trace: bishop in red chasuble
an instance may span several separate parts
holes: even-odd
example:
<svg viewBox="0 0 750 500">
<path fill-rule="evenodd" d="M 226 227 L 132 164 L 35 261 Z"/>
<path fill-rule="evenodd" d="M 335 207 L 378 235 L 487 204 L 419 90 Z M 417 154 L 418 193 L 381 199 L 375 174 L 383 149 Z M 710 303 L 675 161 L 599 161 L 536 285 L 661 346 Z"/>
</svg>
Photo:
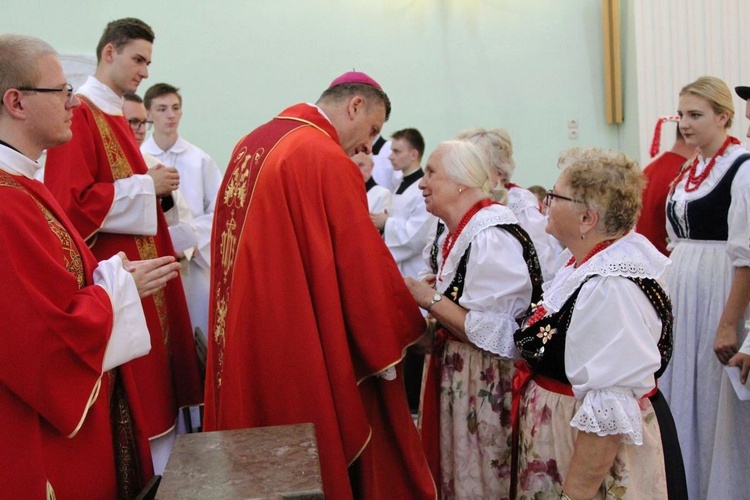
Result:
<svg viewBox="0 0 750 500">
<path fill-rule="evenodd" d="M 206 431 L 310 422 L 315 423 L 326 498 L 405 499 L 436 498 L 436 492 L 406 400 L 400 362 L 407 346 L 417 341 L 425 328 L 423 319 L 380 235 L 370 220 L 361 173 L 342 148 L 337 130 L 321 109 L 304 103 L 291 107 L 241 140 L 236 146 L 217 199 L 212 239 L 212 276 L 209 347 L 206 387 Z"/>
</svg>

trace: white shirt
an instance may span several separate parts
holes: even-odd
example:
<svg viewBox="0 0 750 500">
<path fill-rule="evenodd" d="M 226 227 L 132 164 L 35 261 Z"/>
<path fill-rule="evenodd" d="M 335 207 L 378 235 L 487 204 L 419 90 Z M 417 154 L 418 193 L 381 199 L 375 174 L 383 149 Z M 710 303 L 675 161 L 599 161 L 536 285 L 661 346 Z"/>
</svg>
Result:
<svg viewBox="0 0 750 500">
<path fill-rule="evenodd" d="M 390 212 L 390 208 L 392 200 L 392 193 L 386 188 L 377 184 L 367 191 L 367 196 L 369 211 L 372 213 L 380 213 L 386 211 Z"/>
<path fill-rule="evenodd" d="M 547 220 L 540 210 L 538 200 L 535 195 L 526 189 L 518 187 L 513 187 L 508 190 L 508 200 L 507 205 L 518 219 L 520 226 L 527 232 L 533 243 L 538 257 L 544 280 L 550 279 L 554 273 L 555 267 L 555 261 L 558 254 L 559 244 L 555 238 L 545 231 Z"/>
<path fill-rule="evenodd" d="M 391 141 L 389 139 L 381 148 L 377 154 L 373 154 L 373 159 L 374 163 L 372 175 L 377 184 L 384 187 L 392 192 L 396 191 L 401 183 L 403 176 L 402 172 L 394 170 L 392 164 L 389 159 L 391 152 Z"/>
<path fill-rule="evenodd" d="M 152 155 L 168 167 L 176 168 L 180 175 L 180 193 L 185 199 L 191 211 L 193 219 L 191 224 L 197 235 L 197 251 L 194 258 L 200 266 L 206 269 L 210 269 L 210 243 L 215 201 L 222 179 L 222 174 L 213 159 L 201 149 L 179 137 L 168 151 L 162 151 L 151 136 L 141 146 L 142 152 Z"/>
<path fill-rule="evenodd" d="M 111 335 L 108 341 L 102 367 L 102 373 L 126 362 L 147 354 L 151 349 L 150 339 L 139 295 L 132 275 L 124 269 L 120 257 L 116 255 L 107 260 L 100 262 L 93 274 L 94 286 L 101 286 L 107 293 L 111 299 L 114 318 Z M 10 148 L 0 145 L 0 168 L 12 175 L 21 175 L 29 179 L 33 179 L 40 166 L 25 156 Z"/>
<path fill-rule="evenodd" d="M 626 442 L 642 444 L 642 421 L 638 400 L 655 388 L 654 373 L 660 368 L 661 358 L 657 343 L 661 333 L 661 322 L 652 304 L 636 284 L 625 278 L 634 277 L 658 279 L 662 276 L 670 261 L 657 250 L 642 235 L 631 232 L 576 268 L 572 265 L 562 267 L 551 281 L 544 284 L 543 303 L 549 314 L 557 312 L 586 279 L 591 277 L 581 288 L 567 332 L 565 354 L 565 370 L 576 398 L 584 401 L 571 421 L 571 425 L 582 431 L 605 435 L 623 434 Z M 569 258 L 572 254 L 566 249 L 561 256 Z"/>
<path fill-rule="evenodd" d="M 431 226 L 436 218 L 428 213 L 417 182 L 412 183 L 402 194 L 394 194 L 386 222 L 383 231 L 384 240 L 396 262 L 402 275 L 416 278 L 423 266 L 422 251 L 427 243 Z"/>
<path fill-rule="evenodd" d="M 114 200 L 111 208 L 98 230 L 111 233 L 124 234 L 157 235 L 157 205 L 155 201 L 155 187 L 152 178 L 146 174 L 137 174 L 124 179 L 114 180 Z M 115 94 L 113 90 L 92 76 L 89 76 L 87 80 L 78 91 L 88 98 L 105 113 L 116 116 L 122 116 L 123 99 Z"/>
<path fill-rule="evenodd" d="M 492 205 L 482 209 L 474 215 L 459 236 L 443 266 L 442 253 L 438 252 L 438 275 L 435 289 L 446 295 L 452 294 L 448 287 L 453 280 L 461 259 L 470 244 L 471 253 L 468 259 L 463 293 L 458 303 L 468 311 L 464 326 L 467 337 L 477 347 L 509 359 L 515 359 L 519 355 L 512 336 L 519 326 L 515 320 L 527 311 L 532 297 L 532 286 L 527 264 L 523 257 L 523 247 L 515 237 L 506 231 L 494 226 L 501 224 L 518 224 L 518 220 L 506 206 Z M 419 275 L 430 274 L 429 263 L 431 244 L 424 248 L 423 256 L 429 267 Z M 441 249 L 448 230 L 442 232 L 437 247 Z"/>
<path fill-rule="evenodd" d="M 726 251 L 734 267 L 750 267 L 750 168 L 747 162 L 739 168 L 732 182 L 731 191 L 732 198 L 728 213 L 728 237 Z M 723 156 L 717 159 L 715 164 L 708 176 L 695 191 L 686 192 L 684 188 L 687 180 L 687 174 L 676 187 L 670 199 L 676 201 L 675 210 L 681 223 L 685 223 L 684 214 L 688 202 L 704 197 L 714 188 L 737 158 L 748 151 L 738 145 L 733 145 L 728 148 Z M 667 230 L 670 241 L 668 247 L 671 251 L 679 241 L 671 225 L 668 220 Z M 700 174 L 706 166 L 705 159 L 699 156 L 699 161 L 696 172 Z"/>
</svg>

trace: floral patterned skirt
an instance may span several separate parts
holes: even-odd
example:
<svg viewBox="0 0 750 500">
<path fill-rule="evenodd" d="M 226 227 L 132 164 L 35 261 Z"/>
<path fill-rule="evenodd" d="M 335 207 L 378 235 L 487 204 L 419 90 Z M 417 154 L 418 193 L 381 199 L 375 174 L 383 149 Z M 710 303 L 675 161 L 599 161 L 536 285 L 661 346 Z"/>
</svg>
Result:
<svg viewBox="0 0 750 500">
<path fill-rule="evenodd" d="M 512 399 L 511 385 L 515 369 L 512 360 L 502 358 L 464 343 L 448 340 L 444 349 L 440 394 L 440 461 L 442 472 L 442 491 L 444 499 L 509 499 L 511 476 L 511 444 L 512 432 L 510 414 Z"/>
<path fill-rule="evenodd" d="M 521 500 L 559 499 L 564 479 L 569 469 L 578 430 L 569 424 L 581 403 L 571 396 L 559 394 L 542 388 L 532 380 L 528 384 L 521 401 L 517 498 Z M 659 428 L 651 403 L 646 397 L 640 400 L 643 423 L 643 445 L 621 443 L 613 465 L 594 498 L 599 499 L 666 499 L 667 495 L 663 453 Z"/>
</svg>

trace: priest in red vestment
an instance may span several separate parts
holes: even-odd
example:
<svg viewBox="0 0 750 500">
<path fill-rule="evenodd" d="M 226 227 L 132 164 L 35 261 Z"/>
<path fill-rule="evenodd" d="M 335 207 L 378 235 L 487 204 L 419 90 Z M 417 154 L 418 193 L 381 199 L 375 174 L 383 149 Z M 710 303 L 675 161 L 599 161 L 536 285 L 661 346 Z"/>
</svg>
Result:
<svg viewBox="0 0 750 500">
<path fill-rule="evenodd" d="M 146 436 L 132 425 L 138 408 L 131 408 L 117 366 L 149 352 L 150 339 L 139 298 L 163 286 L 163 282 L 177 275 L 178 264 L 170 256 L 143 264 L 128 263 L 121 253 L 99 264 L 46 186 L 33 179 L 43 150 L 71 140 L 70 119 L 74 108 L 80 105 L 67 82 L 54 48 L 34 37 L 0 34 L 0 96 L 0 251 L 5 259 L 0 274 L 4 293 L 0 308 L 2 318 L 0 362 L 0 492 L 1 498 L 133 498 L 152 475 Z"/>
<path fill-rule="evenodd" d="M 49 150 L 46 163 L 45 182 L 98 259 L 105 259 L 122 250 L 133 261 L 175 254 L 163 213 L 157 201 L 157 195 L 167 196 L 178 186 L 179 176 L 174 169 L 156 168 L 149 171 L 122 112 L 123 94 L 135 91 L 140 81 L 147 76 L 154 34 L 149 26 L 137 19 L 123 19 L 109 23 L 99 43 L 97 71 L 79 90 L 80 106 L 74 110 L 72 122 L 73 140 L 63 145 Z M 151 337 L 152 350 L 149 354 L 130 363 L 123 368 L 127 388 L 138 395 L 144 420 L 141 424 L 150 439 L 164 436 L 164 440 L 152 442 L 157 473 L 163 469 L 173 441 L 173 431 L 179 407 L 202 403 L 202 389 L 193 336 L 182 285 L 178 277 L 156 294 L 142 301 Z"/>
<path fill-rule="evenodd" d="M 326 497 L 337 499 L 407 499 L 436 498 L 436 493 L 406 401 L 401 362 L 406 347 L 419 340 L 425 323 L 380 235 L 371 222 L 360 172 L 348 156 L 369 150 L 390 111 L 390 102 L 380 86 L 366 74 L 351 72 L 336 79 L 315 105 L 297 104 L 243 138 L 235 148 L 217 199 L 213 231 L 209 350 L 206 385 L 206 431 L 310 422 L 315 424 Z"/>
</svg>

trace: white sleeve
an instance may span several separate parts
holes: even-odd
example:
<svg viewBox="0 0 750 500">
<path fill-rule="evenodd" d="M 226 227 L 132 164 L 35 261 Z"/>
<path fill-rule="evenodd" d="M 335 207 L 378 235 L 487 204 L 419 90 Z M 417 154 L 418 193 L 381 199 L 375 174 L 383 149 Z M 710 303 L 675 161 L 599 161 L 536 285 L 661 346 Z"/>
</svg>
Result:
<svg viewBox="0 0 750 500">
<path fill-rule="evenodd" d="M 375 186 L 373 190 L 378 189 L 373 193 L 368 193 L 368 199 L 372 198 L 372 204 L 369 208 L 370 212 L 375 213 L 383 212 L 389 210 L 392 198 L 392 193 L 381 186 Z"/>
<path fill-rule="evenodd" d="M 100 262 L 93 275 L 94 283 L 102 287 L 108 294 L 111 299 L 114 317 L 112 332 L 108 342 L 103 361 L 102 372 L 107 371 L 133 359 L 146 355 L 151 349 L 150 337 L 143 311 L 140 298 L 132 275 L 123 268 L 122 260 L 116 255 L 107 260 Z"/>
<path fill-rule="evenodd" d="M 203 158 L 201 172 L 201 178 L 203 185 L 203 207 L 202 214 L 193 214 L 193 227 L 197 235 L 198 240 L 197 245 L 197 250 L 194 260 L 202 267 L 206 269 L 210 269 L 210 248 L 213 219 L 216 199 L 222 180 L 222 175 L 217 165 L 208 155 L 204 155 Z"/>
<path fill-rule="evenodd" d="M 426 210 L 424 202 L 421 196 L 414 196 L 409 200 L 407 213 L 406 217 L 399 217 L 389 216 L 386 220 L 383 233 L 385 243 L 398 264 L 416 256 L 420 255 L 425 246 L 434 217 Z"/>
<path fill-rule="evenodd" d="M 532 286 L 521 243 L 507 231 L 494 227 L 490 227 L 478 233 L 472 242 L 468 260 L 463 294 L 459 301 L 460 305 L 469 311 L 464 324 L 467 337 L 479 348 L 509 359 L 518 358 L 518 352 L 513 339 L 513 334 L 518 328 L 517 318 L 528 310 L 532 293 Z"/>
<path fill-rule="evenodd" d="M 661 358 L 657 345 L 661 330 L 661 321 L 647 297 L 635 283 L 623 277 L 594 277 L 584 284 L 577 300 L 566 338 L 565 357 L 566 375 L 571 383 L 575 397 L 583 402 L 570 424 L 582 431 L 604 435 L 622 434 L 626 442 L 642 444 L 642 425 L 639 399 L 655 388 L 654 374 L 660 366 Z"/>
<path fill-rule="evenodd" d="M 169 231 L 175 252 L 183 254 L 189 261 L 192 256 L 192 249 L 198 245 L 198 235 L 193 225 L 193 217 L 190 209 L 185 199 L 180 193 L 179 189 L 172 192 L 175 204 L 175 206 L 166 213 L 165 216 L 170 215 L 167 220 L 169 225 Z"/>
<path fill-rule="evenodd" d="M 739 169 L 733 181 L 731 189 L 731 202 L 728 214 L 728 230 L 727 253 L 734 267 L 750 267 L 750 217 L 747 217 L 750 213 L 750 161 L 746 161 Z"/>
<path fill-rule="evenodd" d="M 157 231 L 157 204 L 154 183 L 151 177 L 146 174 L 115 180 L 114 185 L 115 191 L 112 207 L 102 223 L 99 231 L 121 234 L 156 235 Z"/>
</svg>

